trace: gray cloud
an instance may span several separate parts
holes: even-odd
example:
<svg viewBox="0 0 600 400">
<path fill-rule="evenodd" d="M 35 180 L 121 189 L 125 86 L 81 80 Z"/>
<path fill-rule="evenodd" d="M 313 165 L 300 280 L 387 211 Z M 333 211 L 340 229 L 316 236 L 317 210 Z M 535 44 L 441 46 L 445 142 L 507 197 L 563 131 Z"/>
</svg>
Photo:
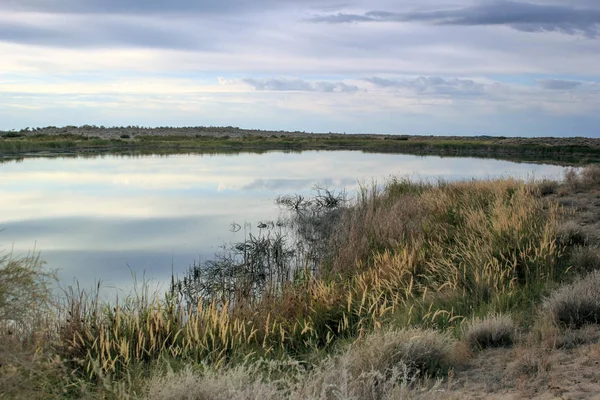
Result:
<svg viewBox="0 0 600 400">
<path fill-rule="evenodd" d="M 338 92 L 343 92 L 348 93 L 355 92 L 359 90 L 358 86 L 348 84 L 341 82 L 337 82 L 319 81 L 313 82 L 300 79 L 288 79 L 266 78 L 261 79 L 249 78 L 243 78 L 241 81 L 251 86 L 258 91 L 298 91 L 321 92 L 329 93 Z"/>
<path fill-rule="evenodd" d="M 334 0 L 282 0 L 154 0 L 55 0 L 51 1 L 45 0 L 20 0 L 12 1 L 0 1 L 0 9 L 5 9 L 23 11 L 45 12 L 75 14 L 88 14 L 92 13 L 107 14 L 187 14 L 191 13 L 200 14 L 228 14 L 233 15 L 250 11 L 261 11 L 289 6 L 317 6 L 321 8 L 328 3 L 339 4 Z"/>
<path fill-rule="evenodd" d="M 380 87 L 390 87 L 395 88 L 408 89 L 418 94 L 429 95 L 473 96 L 477 96 L 485 94 L 485 88 L 483 84 L 477 83 L 471 80 L 454 78 L 452 79 L 446 79 L 439 77 L 420 77 L 412 79 L 392 79 L 377 77 L 366 78 L 366 80 Z"/>
<path fill-rule="evenodd" d="M 356 22 L 422 22 L 440 25 L 475 26 L 480 25 L 505 25 L 517 30 L 528 32 L 553 31 L 569 34 L 583 34 L 592 38 L 600 37 L 600 10 L 595 3 L 581 3 L 583 7 L 578 7 L 563 5 L 553 5 L 501 0 L 487 2 L 482 5 L 472 6 L 449 10 L 441 10 L 414 12 L 404 12 L 370 11 L 363 14 L 355 14 L 341 13 L 330 15 L 323 15 L 312 18 L 313 22 L 343 23 Z"/>
<path fill-rule="evenodd" d="M 173 13 L 180 12 L 203 12 L 208 13 L 221 11 L 229 9 L 243 9 L 252 6 L 253 0 L 209 0 L 205 1 L 183 0 L 172 0 L 168 1 L 160 0 L 105 0 L 101 1 L 93 0 L 58 0 L 54 1 L 40 0 L 21 0 L 13 2 L 9 2 L 8 7 L 16 10 L 49 12 L 68 13 L 95 13 L 142 14 L 165 12 Z"/>
<path fill-rule="evenodd" d="M 161 25 L 152 21 L 136 21 L 129 19 L 105 19 L 79 20 L 72 21 L 70 28 L 66 29 L 59 24 L 40 26 L 16 22 L 4 22 L 0 27 L 0 41 L 24 44 L 47 45 L 55 47 L 87 48 L 92 47 L 113 47 L 128 46 L 179 49 L 188 48 L 214 50 L 214 44 L 209 40 L 202 40 L 172 24 Z"/>
<path fill-rule="evenodd" d="M 565 80 L 555 79 L 549 79 L 545 80 L 541 80 L 537 82 L 543 89 L 554 90 L 568 90 L 576 88 L 581 86 L 584 83 L 580 81 Z"/>
</svg>

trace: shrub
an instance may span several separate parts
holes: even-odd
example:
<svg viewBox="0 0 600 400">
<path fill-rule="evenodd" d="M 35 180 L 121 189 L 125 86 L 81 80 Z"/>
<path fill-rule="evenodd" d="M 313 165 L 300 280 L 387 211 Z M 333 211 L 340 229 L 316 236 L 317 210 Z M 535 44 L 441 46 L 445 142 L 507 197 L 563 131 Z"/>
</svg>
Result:
<svg viewBox="0 0 600 400">
<path fill-rule="evenodd" d="M 564 181 L 569 188 L 574 191 L 587 190 L 598 187 L 600 186 L 600 165 L 593 164 L 595 165 L 590 165 L 580 170 L 579 173 L 573 168 L 567 169 L 564 173 Z"/>
<path fill-rule="evenodd" d="M 123 134 L 119 136 L 121 137 L 119 138 L 124 139 L 129 139 L 132 137 L 128 134 Z"/>
<path fill-rule="evenodd" d="M 464 338 L 472 349 L 482 349 L 492 347 L 501 347 L 510 346 L 514 343 L 515 335 L 515 326 L 511 317 L 507 315 L 493 314 L 481 319 L 475 319 L 465 324 L 464 331 Z"/>
<path fill-rule="evenodd" d="M 598 249 L 593 247 L 585 246 L 576 246 L 571 253 L 570 259 L 570 263 L 575 270 L 582 273 L 587 273 L 596 269 L 600 269 L 600 253 Z"/>
<path fill-rule="evenodd" d="M 37 313 L 43 312 L 48 305 L 51 297 L 51 284 L 54 279 L 54 274 L 43 270 L 43 263 L 35 253 L 26 257 L 18 258 L 11 255 L 0 255 L 0 323 L 3 325 L 7 323 L 27 328 L 32 318 L 37 318 Z"/>
<path fill-rule="evenodd" d="M 541 196 L 546 196 L 555 193 L 558 187 L 558 182 L 552 180 L 545 179 L 537 183 L 537 189 L 538 189 Z"/>
<path fill-rule="evenodd" d="M 1 137 L 6 138 L 17 138 L 25 136 L 23 133 L 13 132 L 7 132 L 1 135 L 3 136 Z"/>
<path fill-rule="evenodd" d="M 581 185 L 581 180 L 580 182 L 579 176 L 574 168 L 570 168 L 564 171 L 564 181 L 567 186 L 568 187 L 572 190 L 576 191 L 580 189 Z"/>
<path fill-rule="evenodd" d="M 163 376 L 153 378 L 147 387 L 147 400 L 224 400 L 237 399 L 241 400 L 248 399 L 286 399 L 274 384 L 264 383 L 258 378 L 249 373 L 248 368 L 240 367 L 225 371 L 208 371 L 202 374 L 188 367 L 178 373 L 170 372 Z"/>
<path fill-rule="evenodd" d="M 360 342 L 349 348 L 345 356 L 350 371 L 353 376 L 357 376 L 366 371 L 375 370 L 385 375 L 398 365 L 405 365 L 415 374 L 429 376 L 434 376 L 448 369 L 451 365 L 452 341 L 449 336 L 438 331 L 419 329 L 411 329 L 377 332 L 366 337 L 363 342 Z"/>
<path fill-rule="evenodd" d="M 509 363 L 506 368 L 506 377 L 513 381 L 525 377 L 531 378 L 537 376 L 544 375 L 552 369 L 552 360 L 547 353 L 542 352 L 538 349 L 518 349 L 515 355 L 515 360 Z"/>
<path fill-rule="evenodd" d="M 452 364 L 453 354 L 452 340 L 446 335 L 434 330 L 408 329 L 404 330 L 376 332 L 353 344 L 342 354 L 324 362 L 305 378 L 301 389 L 295 392 L 293 398 L 328 399 L 332 398 L 373 399 L 393 398 L 400 392 L 407 393 L 409 389 L 419 385 L 418 377 L 435 375 L 449 368 Z"/>
<path fill-rule="evenodd" d="M 566 285 L 553 292 L 548 298 L 544 300 L 542 307 L 543 311 L 549 315 L 555 323 L 569 327 L 578 328 L 589 323 L 600 323 L 600 270 L 597 270 L 577 279 L 571 284 Z"/>
<path fill-rule="evenodd" d="M 600 186 L 600 165 L 590 165 L 581 170 L 580 175 L 581 179 L 581 183 L 587 188 L 597 187 Z"/>
<path fill-rule="evenodd" d="M 569 246 L 585 245 L 588 241 L 587 234 L 585 233 L 580 225 L 573 221 L 568 221 L 563 223 L 558 227 L 556 235 L 558 243 L 562 245 Z"/>
<path fill-rule="evenodd" d="M 54 278 L 53 274 L 44 270 L 37 254 L 24 257 L 14 257 L 10 255 L 0 255 L 0 393 L 7 398 L 60 398 L 56 393 L 61 393 L 60 380 L 63 375 L 60 361 L 51 356 L 50 345 L 53 311 L 51 307 L 51 284 Z"/>
</svg>

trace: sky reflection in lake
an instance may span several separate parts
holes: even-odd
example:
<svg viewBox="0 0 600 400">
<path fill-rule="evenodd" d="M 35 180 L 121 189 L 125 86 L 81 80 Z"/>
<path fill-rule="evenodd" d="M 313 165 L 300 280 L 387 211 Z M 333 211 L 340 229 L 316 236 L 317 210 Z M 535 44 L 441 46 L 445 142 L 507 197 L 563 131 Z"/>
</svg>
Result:
<svg viewBox="0 0 600 400">
<path fill-rule="evenodd" d="M 508 176 L 526 178 L 561 178 L 562 167 L 546 165 L 523 164 L 487 159 L 424 157 L 395 154 L 377 154 L 346 151 L 326 152 L 310 151 L 299 153 L 270 152 L 263 154 L 146 156 L 142 157 L 105 156 L 94 158 L 35 158 L 0 164 L 0 245 L 3 250 L 23 254 L 34 248 L 40 251 L 50 268 L 58 269 L 62 280 L 66 285 L 76 277 L 83 286 L 91 286 L 96 279 L 102 279 L 105 286 L 127 287 L 132 282 L 131 271 L 157 281 L 167 281 L 172 271 L 182 273 L 194 260 L 210 258 L 223 242 L 243 240 L 243 231 L 233 234 L 230 230 L 231 222 L 252 223 L 255 234 L 258 221 L 277 218 L 279 211 L 274 201 L 280 194 L 309 193 L 317 185 L 347 190 L 352 196 L 359 183 L 382 182 L 391 176 L 408 176 L 417 179 L 444 179 L 448 180 Z"/>
</svg>

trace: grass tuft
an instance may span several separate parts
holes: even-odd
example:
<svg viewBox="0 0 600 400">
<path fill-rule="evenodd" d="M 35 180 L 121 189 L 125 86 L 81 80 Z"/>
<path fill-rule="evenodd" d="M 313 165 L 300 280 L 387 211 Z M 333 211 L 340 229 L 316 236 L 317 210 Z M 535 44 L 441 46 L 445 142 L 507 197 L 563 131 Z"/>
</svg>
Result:
<svg viewBox="0 0 600 400">
<path fill-rule="evenodd" d="M 429 376 L 435 376 L 451 368 L 453 341 L 448 335 L 436 330 L 427 330 L 415 328 L 411 329 L 376 332 L 366 337 L 362 342 L 358 342 L 348 350 L 345 356 L 350 371 L 354 376 L 358 376 L 365 371 L 375 370 L 385 375 L 398 366 L 405 366 L 414 374 Z"/>
<path fill-rule="evenodd" d="M 464 329 L 464 338 L 472 349 L 483 349 L 493 347 L 507 347 L 512 345 L 515 341 L 515 337 L 516 327 L 511 317 L 507 315 L 497 314 L 493 314 L 486 317 L 475 319 L 466 323 Z"/>
<path fill-rule="evenodd" d="M 558 226 L 556 238 L 557 237 L 557 242 L 565 246 L 585 246 L 588 242 L 588 236 L 584 230 L 577 222 L 573 221 L 567 221 L 562 223 Z"/>
<path fill-rule="evenodd" d="M 549 315 L 555 323 L 572 328 L 578 328 L 586 324 L 596 324 L 600 322 L 600 270 L 596 270 L 582 277 L 577 278 L 573 283 L 561 287 L 544 300 L 542 307 L 543 311 Z"/>
<path fill-rule="evenodd" d="M 600 251 L 597 247 L 583 246 L 577 246 L 572 249 L 570 258 L 570 262 L 573 267 L 577 273 L 582 274 L 586 274 L 590 272 L 595 270 L 600 269 Z"/>
<path fill-rule="evenodd" d="M 581 181 L 584 186 L 588 188 L 596 188 L 600 187 L 600 165 L 594 164 L 595 165 L 590 165 L 586 167 L 581 170 L 580 175 Z"/>
<path fill-rule="evenodd" d="M 545 196 L 556 193 L 559 186 L 559 183 L 554 180 L 544 179 L 538 182 L 537 183 L 537 188 L 541 196 Z"/>
</svg>

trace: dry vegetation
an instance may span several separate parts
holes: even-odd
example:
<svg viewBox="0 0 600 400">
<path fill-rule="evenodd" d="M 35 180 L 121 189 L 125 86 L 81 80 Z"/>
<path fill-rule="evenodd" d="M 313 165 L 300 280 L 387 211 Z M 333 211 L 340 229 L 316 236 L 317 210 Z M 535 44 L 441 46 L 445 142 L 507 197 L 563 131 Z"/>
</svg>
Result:
<svg viewBox="0 0 600 400">
<path fill-rule="evenodd" d="M 130 297 L 113 304 L 100 303 L 97 293 L 73 289 L 65 293 L 65 302 L 55 306 L 46 298 L 48 278 L 35 258 L 0 260 L 0 307 L 2 316 L 0 390 L 8 398 L 31 397 L 190 399 L 379 399 L 476 397 L 494 392 L 535 394 L 548 391 L 553 372 L 574 361 L 564 355 L 584 344 L 591 346 L 586 363 L 600 362 L 597 331 L 588 324 L 597 324 L 600 316 L 600 276 L 593 221 L 581 219 L 580 205 L 588 204 L 588 213 L 600 216 L 600 204 L 594 209 L 586 202 L 600 190 L 600 168 L 594 167 L 566 173 L 564 183 L 506 180 L 427 184 L 393 178 L 383 189 L 365 188 L 350 204 L 326 191 L 312 201 L 290 198 L 283 202 L 294 209 L 295 234 L 318 244 L 306 258 L 290 255 L 281 236 L 251 237 L 230 257 L 220 257 L 205 274 L 201 268 L 191 268 L 187 277 L 173 281 L 173 289 L 162 295 L 152 294 L 142 285 Z M 258 248 L 268 252 L 268 257 L 252 258 Z M 25 298 L 18 294 L 31 290 L 40 295 Z M 29 312 L 47 307 L 43 314 Z"/>
<path fill-rule="evenodd" d="M 477 318 L 471 321 L 464 323 L 464 331 L 463 336 L 465 341 L 474 349 L 483 349 L 491 347 L 501 347 L 510 346 L 515 342 L 516 329 L 515 325 L 511 317 L 506 315 L 496 315 L 492 314 L 482 318 Z"/>
</svg>

